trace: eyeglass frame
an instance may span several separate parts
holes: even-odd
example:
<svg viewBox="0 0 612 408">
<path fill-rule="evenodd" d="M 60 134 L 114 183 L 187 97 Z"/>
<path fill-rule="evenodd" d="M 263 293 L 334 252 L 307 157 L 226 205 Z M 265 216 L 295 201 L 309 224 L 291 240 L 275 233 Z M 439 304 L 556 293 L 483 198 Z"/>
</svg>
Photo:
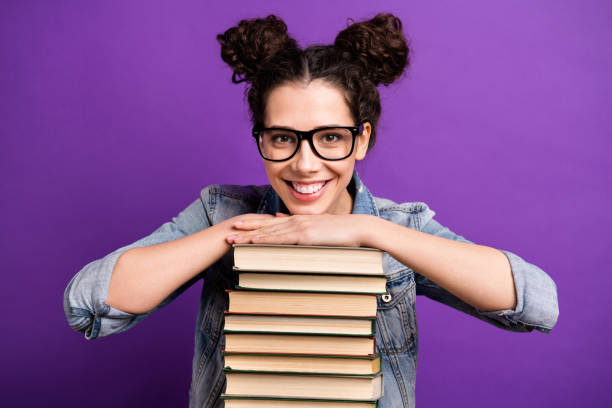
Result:
<svg viewBox="0 0 612 408">
<path fill-rule="evenodd" d="M 343 160 L 351 156 L 354 150 L 356 137 L 362 134 L 365 121 L 355 126 L 330 126 L 320 127 L 307 131 L 300 131 L 288 128 L 280 127 L 274 127 L 266 128 L 256 125 L 252 128 L 252 136 L 255 138 L 259 153 L 264 160 L 275 162 L 281 162 L 289 160 L 295 156 L 299 150 L 302 144 L 302 140 L 307 140 L 312 151 L 316 156 L 324 160 L 333 161 Z M 345 129 L 350 131 L 352 136 L 352 141 L 351 148 L 348 154 L 342 158 L 332 159 L 324 157 L 317 151 L 314 145 L 313 137 L 316 132 L 329 129 Z M 297 135 L 298 141 L 296 150 L 286 159 L 271 159 L 264 156 L 259 142 L 259 138 L 263 132 L 268 130 L 280 130 L 292 132 Z"/>
</svg>

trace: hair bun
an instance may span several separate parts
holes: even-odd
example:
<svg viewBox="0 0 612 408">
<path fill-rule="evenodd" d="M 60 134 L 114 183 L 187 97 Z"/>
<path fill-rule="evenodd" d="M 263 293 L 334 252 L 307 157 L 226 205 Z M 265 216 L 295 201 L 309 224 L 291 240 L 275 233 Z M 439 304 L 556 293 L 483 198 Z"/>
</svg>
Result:
<svg viewBox="0 0 612 408">
<path fill-rule="evenodd" d="M 265 18 L 258 18 L 240 21 L 238 25 L 227 30 L 222 34 L 216 36 L 221 45 L 221 57 L 234 71 L 231 81 L 238 83 L 245 81 L 252 82 L 260 68 L 270 59 L 280 51 L 284 49 L 297 49 L 297 42 L 287 34 L 287 27 L 285 23 L 274 15 L 270 15 Z"/>
<path fill-rule="evenodd" d="M 348 59 L 357 59 L 365 68 L 368 78 L 376 85 L 381 83 L 387 86 L 400 77 L 404 70 L 409 64 L 409 48 L 406 40 L 402 32 L 402 24 L 400 19 L 390 14 L 379 14 L 370 20 L 351 24 L 337 35 L 333 45 L 343 52 L 343 56 Z"/>
</svg>

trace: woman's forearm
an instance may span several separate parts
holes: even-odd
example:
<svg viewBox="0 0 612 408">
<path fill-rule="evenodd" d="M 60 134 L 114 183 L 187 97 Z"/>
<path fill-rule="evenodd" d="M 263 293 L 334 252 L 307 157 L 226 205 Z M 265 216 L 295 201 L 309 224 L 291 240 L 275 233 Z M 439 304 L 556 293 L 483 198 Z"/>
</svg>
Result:
<svg viewBox="0 0 612 408">
<path fill-rule="evenodd" d="M 145 247 L 133 248 L 120 255 L 112 273 L 106 303 L 113 307 L 128 313 L 139 314 L 145 313 L 153 309 L 175 290 L 218 260 L 230 249 L 230 245 L 226 243 L 225 237 L 232 229 L 231 222 L 226 221 L 205 229 L 197 233 L 172 241 Z"/>
<path fill-rule="evenodd" d="M 400 262 L 439 285 L 465 302 L 481 310 L 497 310 L 514 309 L 516 305 L 516 296 L 514 282 L 509 261 L 501 251 L 490 247 L 446 239 L 398 225 L 380 218 L 371 216 L 365 224 L 362 245 L 382 249 Z"/>
</svg>

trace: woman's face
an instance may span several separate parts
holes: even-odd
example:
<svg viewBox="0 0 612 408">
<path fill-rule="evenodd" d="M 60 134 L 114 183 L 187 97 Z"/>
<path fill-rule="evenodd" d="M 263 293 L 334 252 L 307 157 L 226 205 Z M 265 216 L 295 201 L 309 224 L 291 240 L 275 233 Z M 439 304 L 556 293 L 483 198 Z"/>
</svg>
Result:
<svg viewBox="0 0 612 408">
<path fill-rule="evenodd" d="M 270 183 L 285 204 L 291 214 L 344 214 L 352 212 L 352 198 L 346 188 L 351 179 L 355 162 L 364 158 L 366 154 L 370 132 L 370 123 L 365 123 L 362 134 L 356 137 L 354 151 L 347 159 L 336 161 L 330 161 L 319 158 L 312 151 L 308 141 L 302 140 L 298 152 L 289 160 L 282 162 L 273 162 L 264 160 L 265 168 Z M 290 83 L 279 86 L 269 93 L 265 110 L 264 127 L 283 127 L 303 131 L 325 126 L 355 126 L 348 107 L 341 92 L 336 88 L 317 78 L 308 84 L 298 83 Z"/>
</svg>

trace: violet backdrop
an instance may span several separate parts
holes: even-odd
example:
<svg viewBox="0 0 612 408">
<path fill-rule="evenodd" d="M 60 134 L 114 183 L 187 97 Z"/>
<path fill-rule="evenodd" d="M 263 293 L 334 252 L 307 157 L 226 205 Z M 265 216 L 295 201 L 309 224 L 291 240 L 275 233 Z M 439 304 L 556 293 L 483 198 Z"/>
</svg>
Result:
<svg viewBox="0 0 612 408">
<path fill-rule="evenodd" d="M 187 405 L 195 324 L 201 281 L 174 302 L 127 332 L 90 342 L 67 326 L 62 309 L 62 293 L 70 278 L 86 264 L 148 234 L 192 203 L 204 186 L 214 183 L 266 184 L 262 163 L 251 139 L 243 86 L 230 83 L 231 70 L 222 62 L 215 36 L 241 19 L 277 13 L 301 44 L 330 43 L 349 17 L 363 19 L 385 10 L 400 16 L 415 53 L 407 76 L 381 91 L 383 108 L 377 145 L 357 170 L 374 195 L 399 201 L 425 201 L 437 213 L 436 220 L 474 242 L 512 251 L 545 270 L 558 284 L 560 320 L 550 334 L 507 332 L 419 296 L 419 365 L 415 398 L 420 407 L 537 407 L 612 406 L 609 369 L 611 231 L 609 161 L 612 95 L 612 4 L 604 1 L 310 1 L 305 2 L 103 1 L 3 1 L 0 10 L 0 147 L 3 281 L 1 406 L 173 407 Z"/>
</svg>

